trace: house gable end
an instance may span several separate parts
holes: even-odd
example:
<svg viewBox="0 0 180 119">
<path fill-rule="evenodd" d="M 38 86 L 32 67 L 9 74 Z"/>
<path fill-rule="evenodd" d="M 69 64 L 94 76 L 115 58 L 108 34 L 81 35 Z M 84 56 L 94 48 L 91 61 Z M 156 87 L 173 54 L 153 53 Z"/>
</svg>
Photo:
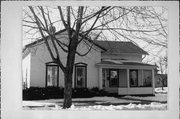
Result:
<svg viewBox="0 0 180 119">
<path fill-rule="evenodd" d="M 23 49 L 23 53 L 27 51 L 26 50 L 30 48 L 44 43 L 44 39 L 37 39 L 37 40 L 33 42 L 26 45 L 25 46 Z M 97 49 L 97 48 L 104 51 L 106 50 L 106 49 L 97 44 L 96 45 L 93 41 L 92 43 L 92 40 L 87 37 L 84 37 L 84 39 L 95 46 L 97 46 L 93 48 Z M 63 33 L 67 31 L 64 29 L 62 30 L 61 30 L 55 33 L 55 35 L 57 38 L 58 39 L 63 38 L 61 37 L 57 37 L 59 36 Z M 80 38 L 81 37 L 84 35 L 80 34 Z M 66 33 L 62 35 L 68 35 Z M 47 39 L 49 36 L 46 36 Z"/>
</svg>

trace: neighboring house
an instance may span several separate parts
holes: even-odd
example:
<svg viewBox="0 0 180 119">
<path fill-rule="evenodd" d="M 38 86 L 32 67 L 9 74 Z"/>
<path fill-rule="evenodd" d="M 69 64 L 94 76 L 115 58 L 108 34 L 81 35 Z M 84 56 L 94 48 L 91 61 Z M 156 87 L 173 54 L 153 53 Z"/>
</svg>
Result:
<svg viewBox="0 0 180 119">
<path fill-rule="evenodd" d="M 148 55 L 148 53 L 136 45 L 131 42 L 111 41 L 91 41 L 86 38 L 81 43 L 78 47 L 78 51 L 82 53 L 88 51 L 87 45 L 93 44 L 92 50 L 85 56 L 81 57 L 77 55 L 75 60 L 73 78 L 73 88 L 92 88 L 97 87 L 111 93 L 116 93 L 120 95 L 147 94 L 154 94 L 155 81 L 154 78 L 154 70 L 156 66 L 148 64 L 142 63 L 142 59 L 143 55 Z M 64 78 L 63 74 L 61 70 L 56 63 L 52 62 L 49 54 L 46 48 L 44 41 L 42 39 L 25 46 L 23 50 L 23 84 L 24 88 L 37 87 L 50 87 L 48 86 L 63 87 L 64 85 Z M 63 30 L 56 33 L 56 37 L 62 41 L 60 42 L 67 42 L 67 31 Z M 65 64 L 66 58 L 66 54 L 59 47 L 60 57 L 64 65 Z"/>
</svg>

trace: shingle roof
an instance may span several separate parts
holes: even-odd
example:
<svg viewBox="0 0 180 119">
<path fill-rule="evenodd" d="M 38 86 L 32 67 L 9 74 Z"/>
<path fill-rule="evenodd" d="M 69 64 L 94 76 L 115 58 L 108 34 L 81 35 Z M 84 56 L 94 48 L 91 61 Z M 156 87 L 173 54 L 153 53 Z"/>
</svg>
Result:
<svg viewBox="0 0 180 119">
<path fill-rule="evenodd" d="M 132 43 L 132 42 L 112 41 L 101 41 L 95 40 L 97 41 L 93 41 L 94 43 L 99 45 L 107 50 L 105 53 L 108 54 L 120 54 L 124 53 L 133 54 L 141 54 L 145 55 L 149 54 L 138 46 Z"/>
<path fill-rule="evenodd" d="M 116 61 L 118 62 L 112 61 L 100 61 L 102 62 L 95 64 L 98 65 L 112 65 L 110 66 L 115 65 L 128 65 L 133 66 L 131 65 L 142 66 L 147 66 L 154 67 L 154 68 L 157 66 L 153 65 L 144 63 L 136 62 L 120 62 Z"/>
</svg>

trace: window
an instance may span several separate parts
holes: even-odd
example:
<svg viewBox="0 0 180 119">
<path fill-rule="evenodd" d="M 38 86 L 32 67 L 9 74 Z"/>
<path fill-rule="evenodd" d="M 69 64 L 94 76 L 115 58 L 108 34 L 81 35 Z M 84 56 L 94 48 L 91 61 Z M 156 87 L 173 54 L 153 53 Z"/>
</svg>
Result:
<svg viewBox="0 0 180 119">
<path fill-rule="evenodd" d="M 133 69 L 129 71 L 130 75 L 130 87 L 137 87 L 138 85 L 138 70 Z"/>
<path fill-rule="evenodd" d="M 102 70 L 102 79 L 103 83 L 102 81 L 102 87 L 106 87 L 106 82 L 107 74 L 108 70 L 104 68 Z"/>
<path fill-rule="evenodd" d="M 118 77 L 119 73 L 117 69 L 110 69 L 110 74 L 109 72 L 110 76 L 109 79 L 110 77 L 109 82 L 109 87 L 119 87 L 119 75 Z"/>
<path fill-rule="evenodd" d="M 49 63 L 47 64 L 46 65 L 46 87 L 58 87 L 59 72 L 59 68 L 58 65 Z"/>
<path fill-rule="evenodd" d="M 87 84 L 86 85 L 87 81 L 86 82 L 87 78 L 87 64 L 82 63 L 79 63 L 75 64 L 75 87 L 78 88 L 85 88 Z"/>
<path fill-rule="evenodd" d="M 146 87 L 151 87 L 152 85 L 152 71 L 150 70 L 144 70 L 144 73 L 143 77 L 144 75 L 143 80 L 143 86 Z"/>
</svg>

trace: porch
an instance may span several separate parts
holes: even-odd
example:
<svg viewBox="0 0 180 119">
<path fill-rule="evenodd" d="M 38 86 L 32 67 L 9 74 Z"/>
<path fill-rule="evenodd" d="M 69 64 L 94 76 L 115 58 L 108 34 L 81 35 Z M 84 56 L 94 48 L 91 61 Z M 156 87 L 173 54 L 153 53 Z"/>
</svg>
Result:
<svg viewBox="0 0 180 119">
<path fill-rule="evenodd" d="M 103 62 L 97 64 L 97 65 L 99 69 L 99 88 L 104 90 L 110 93 L 116 93 L 119 95 L 153 95 L 155 94 L 154 90 L 155 86 L 154 75 L 154 70 L 155 66 L 153 65 L 152 65 L 141 63 L 128 62 L 122 63 L 107 62 L 103 61 Z"/>
</svg>

